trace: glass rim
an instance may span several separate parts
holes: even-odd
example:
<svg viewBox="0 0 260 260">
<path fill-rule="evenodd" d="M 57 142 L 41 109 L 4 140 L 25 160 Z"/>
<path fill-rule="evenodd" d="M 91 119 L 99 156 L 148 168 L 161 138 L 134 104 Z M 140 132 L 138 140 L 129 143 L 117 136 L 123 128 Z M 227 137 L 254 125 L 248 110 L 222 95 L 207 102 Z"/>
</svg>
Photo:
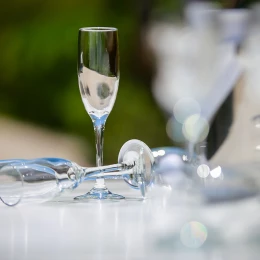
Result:
<svg viewBox="0 0 260 260">
<path fill-rule="evenodd" d="M 109 32 L 118 31 L 118 29 L 114 27 L 82 27 L 84 28 L 80 28 L 79 31 L 86 32 Z"/>
<path fill-rule="evenodd" d="M 11 167 L 16 173 L 18 173 L 19 178 L 18 182 L 19 182 L 22 189 L 19 195 L 19 197 L 14 203 L 10 203 L 6 201 L 6 200 L 1 197 L 0 196 L 0 201 L 6 205 L 11 207 L 14 206 L 15 206 L 21 202 L 23 195 L 24 179 L 22 173 L 14 166 L 20 166 L 20 165 L 24 166 L 25 165 L 23 161 L 21 160 L 17 160 L 19 161 L 8 164 L 4 166 L 3 167 L 3 168 L 7 167 Z"/>
</svg>

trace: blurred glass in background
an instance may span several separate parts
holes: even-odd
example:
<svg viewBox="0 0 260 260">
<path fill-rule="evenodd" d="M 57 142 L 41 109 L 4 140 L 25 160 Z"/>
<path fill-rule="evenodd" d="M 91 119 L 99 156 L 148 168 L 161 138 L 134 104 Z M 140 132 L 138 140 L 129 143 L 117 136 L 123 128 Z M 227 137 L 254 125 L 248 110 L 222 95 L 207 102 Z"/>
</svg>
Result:
<svg viewBox="0 0 260 260">
<path fill-rule="evenodd" d="M 259 191 L 260 183 L 259 172 L 260 164 L 259 143 L 260 139 L 259 122 L 259 75 L 260 53 L 259 6 L 251 1 L 227 1 L 222 3 L 215 1 L 186 1 L 181 12 L 163 19 L 155 18 L 148 28 L 147 41 L 155 55 L 156 69 L 152 83 L 153 95 L 168 121 L 166 129 L 175 146 L 181 146 L 182 150 L 175 147 L 161 147 L 152 151 L 156 159 L 156 172 L 160 174 L 160 189 L 152 191 L 154 200 L 152 200 L 156 223 L 154 227 L 155 246 L 162 252 L 183 253 L 182 258 L 195 259 L 194 250 L 188 258 L 186 248 L 203 248 L 199 259 L 215 259 L 215 251 L 219 253 L 221 259 L 226 259 L 226 248 L 230 249 L 232 259 L 238 252 L 232 249 L 235 245 L 252 246 L 259 238 L 259 218 L 253 218 L 259 213 Z"/>
<path fill-rule="evenodd" d="M 251 142 L 257 142 L 252 140 L 253 119 L 260 112 L 256 105 L 258 98 L 257 94 L 258 56 L 259 50 L 257 43 L 259 22 L 257 20 L 259 6 L 253 1 L 184 1 L 182 7 L 176 7 L 180 11 L 167 16 L 155 16 L 148 27 L 146 43 L 150 46 L 155 58 L 156 72 L 153 77 L 152 86 L 153 95 L 168 121 L 166 128 L 167 134 L 172 140 L 175 146 L 180 146 L 187 150 L 188 154 L 196 153 L 197 148 L 205 153 L 205 158 L 215 161 L 229 161 L 229 163 L 252 161 L 256 145 Z M 201 149 L 201 143 L 207 148 Z"/>
</svg>

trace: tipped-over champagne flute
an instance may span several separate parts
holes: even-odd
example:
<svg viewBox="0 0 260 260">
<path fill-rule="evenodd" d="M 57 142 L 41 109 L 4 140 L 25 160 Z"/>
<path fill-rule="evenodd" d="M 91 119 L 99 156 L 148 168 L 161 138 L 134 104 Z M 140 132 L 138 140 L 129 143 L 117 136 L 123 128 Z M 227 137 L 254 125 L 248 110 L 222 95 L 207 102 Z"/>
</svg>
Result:
<svg viewBox="0 0 260 260">
<path fill-rule="evenodd" d="M 103 165 L 103 138 L 106 120 L 113 107 L 117 95 L 119 80 L 119 56 L 118 35 L 118 31 L 116 28 L 104 27 L 89 27 L 79 29 L 78 46 L 78 74 L 80 93 L 86 110 L 90 116 L 93 122 L 96 141 L 96 166 L 98 167 Z M 86 194 L 77 197 L 77 199 L 123 199 L 124 197 L 110 192 L 106 187 L 103 177 L 98 177 L 96 181 L 94 188 Z"/>
<path fill-rule="evenodd" d="M 21 200 L 26 203 L 31 202 L 42 202 L 47 201 L 60 194 L 62 191 L 75 189 L 83 182 L 90 180 L 94 180 L 101 176 L 107 179 L 123 179 L 130 187 L 140 190 L 143 197 L 145 197 L 146 191 L 146 187 L 150 186 L 154 181 L 153 168 L 154 158 L 148 146 L 139 140 L 130 140 L 123 145 L 118 156 L 118 163 L 111 165 L 95 167 L 82 167 L 74 162 L 65 159 L 57 158 L 40 158 L 28 160 L 0 160 L 0 200 L 5 204 L 9 206 L 16 206 Z"/>
</svg>

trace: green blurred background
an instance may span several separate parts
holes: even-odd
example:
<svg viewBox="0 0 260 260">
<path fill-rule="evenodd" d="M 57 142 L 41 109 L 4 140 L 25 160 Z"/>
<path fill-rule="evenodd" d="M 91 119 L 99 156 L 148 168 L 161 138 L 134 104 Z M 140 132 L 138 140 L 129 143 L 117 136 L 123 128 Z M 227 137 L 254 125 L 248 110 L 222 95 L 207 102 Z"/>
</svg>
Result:
<svg viewBox="0 0 260 260">
<path fill-rule="evenodd" d="M 146 20 L 144 9 L 149 1 L 140 1 L 72 0 L 23 0 L 21 1 L 8 1 L 1 3 L 0 27 L 0 50 L 1 54 L 0 67 L 0 85 L 1 89 L 0 104 L 1 114 L 10 116 L 26 122 L 32 122 L 41 126 L 82 137 L 87 147 L 92 150 L 87 153 L 93 155 L 90 161 L 94 162 L 95 153 L 93 128 L 91 120 L 85 110 L 79 93 L 76 68 L 77 60 L 77 36 L 79 27 L 96 26 L 112 26 L 119 28 L 121 78 L 116 103 L 106 123 L 104 154 L 104 163 L 116 162 L 118 152 L 122 144 L 129 139 L 136 138 L 144 141 L 151 147 L 161 146 L 170 144 L 165 131 L 165 120 L 154 100 L 150 90 L 151 72 L 152 64 L 146 63 L 143 53 L 146 49 L 141 44 L 142 27 Z"/>
<path fill-rule="evenodd" d="M 121 78 L 116 103 L 106 123 L 104 154 L 104 164 L 116 162 L 118 152 L 122 144 L 129 139 L 136 138 L 142 140 L 151 147 L 170 145 L 171 143 L 166 134 L 165 128 L 166 120 L 155 102 L 151 92 L 151 82 L 155 67 L 151 54 L 143 42 L 145 27 L 149 21 L 151 12 L 154 15 L 163 14 L 170 18 L 173 12 L 180 11 L 185 1 L 167 0 L 138 0 L 130 1 L 108 0 L 61 0 L 22 0 L 20 1 L 6 1 L 1 3 L 0 28 L 0 85 L 1 89 L 0 104 L 0 113 L 27 122 L 31 122 L 44 127 L 81 137 L 86 146 L 86 150 L 90 149 L 87 154 L 93 155 L 89 158 L 93 164 L 95 155 L 93 125 L 85 110 L 79 94 L 76 69 L 77 60 L 77 36 L 79 27 L 96 26 L 111 26 L 119 28 Z M 226 7 L 243 7 L 254 1 L 234 1 L 215 1 Z"/>
</svg>

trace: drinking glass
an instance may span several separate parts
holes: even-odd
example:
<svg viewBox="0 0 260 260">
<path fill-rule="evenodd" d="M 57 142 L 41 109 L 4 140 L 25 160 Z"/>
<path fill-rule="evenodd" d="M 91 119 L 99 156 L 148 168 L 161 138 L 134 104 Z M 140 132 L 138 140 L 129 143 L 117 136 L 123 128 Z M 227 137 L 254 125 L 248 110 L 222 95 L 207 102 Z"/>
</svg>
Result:
<svg viewBox="0 0 260 260">
<path fill-rule="evenodd" d="M 34 202 L 42 202 L 47 201 L 60 194 L 62 191 L 75 189 L 83 182 L 90 180 L 94 180 L 98 177 L 102 176 L 106 179 L 122 179 L 132 188 L 140 190 L 144 198 L 146 193 L 146 188 L 150 186 L 154 181 L 153 168 L 154 158 L 150 149 L 146 144 L 138 140 L 130 140 L 123 145 L 118 156 L 118 163 L 111 165 L 95 167 L 82 167 L 74 162 L 60 158 L 39 158 L 28 160 L 8 160 L 0 161 L 0 200 L 5 204 L 9 206 L 13 206 L 17 204 L 22 200 L 23 203 Z"/>
<path fill-rule="evenodd" d="M 98 167 L 103 165 L 103 147 L 105 123 L 113 107 L 117 95 L 119 80 L 119 56 L 118 31 L 116 28 L 104 27 L 89 27 L 79 29 L 78 42 L 78 76 L 80 92 L 85 108 L 92 120 L 94 127 L 96 142 L 96 166 Z M 98 177 L 96 181 L 94 188 L 86 194 L 77 197 L 77 199 L 123 199 L 124 197 L 110 192 L 106 187 L 103 177 Z"/>
<path fill-rule="evenodd" d="M 13 206 L 17 205 L 20 201 L 22 197 L 23 193 L 23 178 L 20 172 L 18 171 L 6 171 L 8 170 L 1 171 L 2 168 L 5 168 L 14 163 L 21 163 L 24 161 L 22 160 L 1 160 L 0 163 L 0 200 L 5 204 L 9 206 Z"/>
</svg>

